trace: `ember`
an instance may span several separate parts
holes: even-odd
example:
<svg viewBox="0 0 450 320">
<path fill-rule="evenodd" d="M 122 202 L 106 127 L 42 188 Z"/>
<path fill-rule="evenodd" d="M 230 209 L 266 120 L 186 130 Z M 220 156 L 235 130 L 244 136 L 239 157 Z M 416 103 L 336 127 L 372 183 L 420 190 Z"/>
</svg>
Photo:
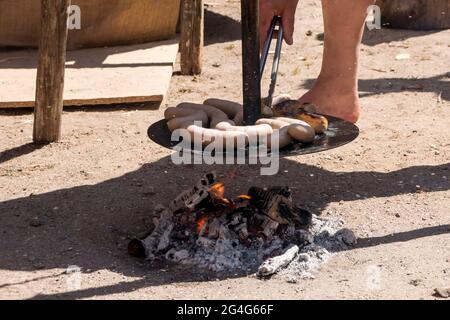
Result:
<svg viewBox="0 0 450 320">
<path fill-rule="evenodd" d="M 254 270 L 262 264 L 260 274 L 264 276 L 275 273 L 280 269 L 284 268 L 299 255 L 300 249 L 310 246 L 315 238 L 309 229 L 314 229 L 319 220 L 306 210 L 302 209 L 293 203 L 290 189 L 286 187 L 274 187 L 266 189 L 255 187 L 250 188 L 247 195 L 241 195 L 234 199 L 225 198 L 225 184 L 217 182 L 214 174 L 206 174 L 195 186 L 179 195 L 168 207 L 160 212 L 153 231 L 147 238 L 141 240 L 135 239 L 129 243 L 129 254 L 154 259 L 160 257 L 184 264 L 194 265 L 214 271 Z"/>
</svg>

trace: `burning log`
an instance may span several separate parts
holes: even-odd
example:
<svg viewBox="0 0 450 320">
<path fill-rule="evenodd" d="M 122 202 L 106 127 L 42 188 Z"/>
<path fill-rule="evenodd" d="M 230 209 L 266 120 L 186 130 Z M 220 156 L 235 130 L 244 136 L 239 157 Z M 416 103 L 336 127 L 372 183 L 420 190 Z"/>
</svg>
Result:
<svg viewBox="0 0 450 320">
<path fill-rule="evenodd" d="M 250 202 L 264 214 L 280 224 L 284 225 L 287 224 L 295 224 L 296 226 L 309 225 L 312 217 L 311 213 L 295 206 L 292 200 L 291 191 L 289 187 L 273 187 L 266 190 L 261 188 L 254 187 L 249 189 Z"/>
<path fill-rule="evenodd" d="M 179 195 L 176 199 L 171 202 L 169 206 L 169 210 L 174 213 L 179 210 L 188 209 L 192 209 L 196 208 L 199 204 L 209 196 L 209 191 L 216 182 L 216 177 L 214 173 L 209 173 L 204 176 L 194 187 L 186 191 Z"/>
<path fill-rule="evenodd" d="M 299 247 L 296 245 L 291 245 L 283 254 L 269 259 L 264 262 L 258 269 L 258 276 L 265 277 L 272 275 L 276 273 L 281 269 L 285 267 L 295 259 L 299 251 Z"/>
</svg>

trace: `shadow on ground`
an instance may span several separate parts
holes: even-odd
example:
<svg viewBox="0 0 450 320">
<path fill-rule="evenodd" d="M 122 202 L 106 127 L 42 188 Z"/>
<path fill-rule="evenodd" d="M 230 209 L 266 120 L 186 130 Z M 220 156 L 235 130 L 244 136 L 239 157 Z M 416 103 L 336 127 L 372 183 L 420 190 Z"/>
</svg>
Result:
<svg viewBox="0 0 450 320">
<path fill-rule="evenodd" d="M 442 100 L 450 101 L 450 71 L 434 77 L 409 79 L 399 78 L 363 79 L 359 81 L 359 89 L 361 97 L 366 97 L 383 94 L 406 92 L 429 92 L 434 93 L 438 96 L 440 96 Z M 305 89 L 311 89 L 316 79 L 308 79 L 303 81 L 301 87 Z"/>
<path fill-rule="evenodd" d="M 218 276 L 162 263 L 152 263 L 128 257 L 126 247 L 130 238 L 143 235 L 150 229 L 152 208 L 159 203 L 164 204 L 193 183 L 204 173 L 212 170 L 223 176 L 228 176 L 232 169 L 237 175 L 226 184 L 229 196 L 245 193 L 251 185 L 267 186 L 288 185 L 293 188 L 295 200 L 320 214 L 331 202 L 358 200 L 362 197 L 388 197 L 417 191 L 415 185 L 421 185 L 423 192 L 436 192 L 450 189 L 450 185 L 441 179 L 441 175 L 448 175 L 449 164 L 434 166 L 418 166 L 387 173 L 375 172 L 334 172 L 286 159 L 281 160 L 281 171 L 290 173 L 273 176 L 260 176 L 258 166 L 239 166 L 236 172 L 236 166 L 175 166 L 169 156 L 153 163 L 146 164 L 136 171 L 98 184 L 81 186 L 0 202 L 0 243 L 0 270 L 30 271 L 41 269 L 64 269 L 71 265 L 80 266 L 85 275 L 105 269 L 122 275 L 139 278 L 134 281 L 54 295 L 36 296 L 35 299 L 68 298 L 85 298 L 133 291 L 140 288 L 181 282 L 208 281 Z M 392 242 L 403 241 L 450 232 L 450 226 L 438 226 L 376 238 L 360 239 L 360 247 L 367 247 Z M 0 290 L 16 284 L 3 281 Z M 30 147 L 24 146 L 25 154 Z"/>
<path fill-rule="evenodd" d="M 237 21 L 230 17 L 215 12 L 207 9 L 205 12 L 205 44 L 206 46 L 214 44 L 235 41 L 241 39 L 241 25 L 240 21 Z"/>
<path fill-rule="evenodd" d="M 378 30 L 376 29 L 371 31 L 367 30 L 365 31 L 362 43 L 369 46 L 375 46 L 382 43 L 399 42 L 407 41 L 408 39 L 425 36 L 439 32 L 443 32 L 444 30 L 417 31 L 413 30 L 397 29 L 391 29 L 382 27 L 384 28 Z"/>
</svg>

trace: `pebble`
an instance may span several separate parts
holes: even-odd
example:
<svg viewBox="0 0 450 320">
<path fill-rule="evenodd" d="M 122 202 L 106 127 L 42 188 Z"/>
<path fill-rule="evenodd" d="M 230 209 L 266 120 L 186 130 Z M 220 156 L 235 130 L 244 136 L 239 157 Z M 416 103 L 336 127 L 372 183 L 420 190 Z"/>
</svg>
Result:
<svg viewBox="0 0 450 320">
<path fill-rule="evenodd" d="M 355 235 L 352 230 L 346 228 L 342 228 L 344 229 L 339 230 L 335 235 L 338 240 L 343 242 L 347 245 L 352 246 L 350 245 L 354 245 L 357 243 L 357 239 Z"/>
<path fill-rule="evenodd" d="M 289 283 L 294 284 L 298 283 L 298 279 L 295 277 L 288 277 L 290 278 L 286 281 Z"/>
<path fill-rule="evenodd" d="M 37 262 L 38 263 L 33 263 L 33 267 L 36 269 L 40 270 L 45 268 L 45 265 L 41 263 Z"/>
<path fill-rule="evenodd" d="M 411 55 L 407 53 L 402 53 L 404 54 L 399 54 L 394 58 L 397 60 L 407 60 L 411 58 Z"/>
<path fill-rule="evenodd" d="M 29 222 L 30 226 L 34 227 L 38 227 L 42 226 L 42 223 L 38 217 L 34 217 L 30 222 L 30 224 Z"/>
<path fill-rule="evenodd" d="M 422 280 L 420 279 L 414 279 L 410 281 L 409 284 L 417 287 L 418 286 L 422 283 Z"/>
</svg>

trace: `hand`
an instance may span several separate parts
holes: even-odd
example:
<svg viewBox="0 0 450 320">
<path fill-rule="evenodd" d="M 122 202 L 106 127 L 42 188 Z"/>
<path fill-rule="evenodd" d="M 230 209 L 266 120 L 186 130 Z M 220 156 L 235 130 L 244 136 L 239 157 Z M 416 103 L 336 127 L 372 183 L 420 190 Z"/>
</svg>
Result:
<svg viewBox="0 0 450 320">
<path fill-rule="evenodd" d="M 274 16 L 280 16 L 282 19 L 282 23 L 284 30 L 284 38 L 287 44 L 292 45 L 293 43 L 293 36 L 296 10 L 299 0 L 260 0 L 260 36 L 261 34 L 260 47 L 262 48 L 267 37 L 271 22 Z"/>
</svg>

